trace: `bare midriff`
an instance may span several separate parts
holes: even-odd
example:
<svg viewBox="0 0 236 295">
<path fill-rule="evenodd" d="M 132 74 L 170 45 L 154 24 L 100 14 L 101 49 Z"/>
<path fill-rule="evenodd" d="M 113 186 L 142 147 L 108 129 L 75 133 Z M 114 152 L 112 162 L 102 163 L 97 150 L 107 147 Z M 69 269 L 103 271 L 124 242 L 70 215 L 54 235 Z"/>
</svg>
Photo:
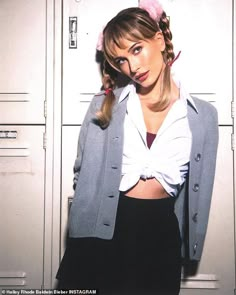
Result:
<svg viewBox="0 0 236 295">
<path fill-rule="evenodd" d="M 157 199 L 166 198 L 170 197 L 161 184 L 154 178 L 149 178 L 151 179 L 145 179 L 147 180 L 140 179 L 136 185 L 126 192 L 125 191 L 125 195 L 130 197 L 144 199 Z"/>
</svg>

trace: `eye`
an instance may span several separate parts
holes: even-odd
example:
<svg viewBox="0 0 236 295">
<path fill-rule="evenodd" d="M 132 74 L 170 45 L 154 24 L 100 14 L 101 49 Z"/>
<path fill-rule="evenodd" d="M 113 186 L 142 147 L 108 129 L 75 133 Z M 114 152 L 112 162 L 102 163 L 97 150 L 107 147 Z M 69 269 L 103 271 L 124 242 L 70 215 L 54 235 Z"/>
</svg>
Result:
<svg viewBox="0 0 236 295">
<path fill-rule="evenodd" d="M 133 54 L 137 54 L 141 52 L 142 48 L 141 46 L 136 46 L 138 47 L 133 48 Z"/>
<path fill-rule="evenodd" d="M 115 63 L 119 66 L 123 65 L 126 60 L 124 59 L 126 58 L 117 58 L 115 61 Z"/>
</svg>

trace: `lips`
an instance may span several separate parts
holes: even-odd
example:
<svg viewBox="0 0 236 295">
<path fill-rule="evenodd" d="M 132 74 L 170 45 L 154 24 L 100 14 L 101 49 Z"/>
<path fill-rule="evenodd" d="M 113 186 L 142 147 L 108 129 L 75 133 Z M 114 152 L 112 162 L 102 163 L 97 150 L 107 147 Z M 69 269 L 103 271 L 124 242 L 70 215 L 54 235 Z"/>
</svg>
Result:
<svg viewBox="0 0 236 295">
<path fill-rule="evenodd" d="M 141 82 L 145 81 L 148 77 L 149 71 L 145 72 L 141 74 L 135 76 L 135 80 L 139 82 Z"/>
</svg>

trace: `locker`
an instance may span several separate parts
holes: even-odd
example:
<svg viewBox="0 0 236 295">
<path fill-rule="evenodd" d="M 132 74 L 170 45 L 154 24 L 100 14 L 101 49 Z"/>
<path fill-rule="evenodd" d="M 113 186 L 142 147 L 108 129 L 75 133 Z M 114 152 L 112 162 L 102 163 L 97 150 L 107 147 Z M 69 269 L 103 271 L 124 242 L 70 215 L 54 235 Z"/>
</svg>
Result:
<svg viewBox="0 0 236 295">
<path fill-rule="evenodd" d="M 0 5 L 0 30 L 1 34 L 0 51 L 0 163 L 0 214 L 1 218 L 0 229 L 1 238 L 0 243 L 0 288 L 41 288 L 44 283 L 44 274 L 47 269 L 45 265 L 45 248 L 47 228 L 45 215 L 48 211 L 46 197 L 46 162 L 49 170 L 51 168 L 45 148 L 45 133 L 50 125 L 46 125 L 46 101 L 51 102 L 48 98 L 49 88 L 49 83 L 52 79 L 51 73 L 52 69 L 50 61 L 52 54 L 50 48 L 53 38 L 51 31 L 53 17 L 51 13 L 52 7 L 50 0 L 37 0 L 33 1 L 27 0 L 1 0 Z M 51 180 L 47 179 L 48 188 Z"/>
<path fill-rule="evenodd" d="M 43 126 L 23 126 L 5 125 L 0 127 L 0 189 L 0 200 L 1 204 L 0 209 L 1 220 L 0 227 L 0 231 L 1 235 L 0 244 L 1 253 L 0 258 L 0 287 L 23 287 L 27 288 L 40 287 L 42 283 L 43 265 L 43 247 L 44 213 L 44 171 L 45 151 L 43 148 L 43 136 L 45 129 Z M 7 130 L 9 134 L 14 134 L 14 138 L 2 136 Z"/>
<path fill-rule="evenodd" d="M 46 1 L 12 0 L 1 0 L 0 5 L 0 29 L 1 33 L 0 52 L 0 124 L 30 124 L 34 123 L 41 124 L 45 124 L 44 111 L 46 72 L 46 22 L 45 18 L 46 6 Z"/>
<path fill-rule="evenodd" d="M 181 55 L 174 65 L 174 69 L 188 88 L 188 91 L 193 94 L 204 95 L 220 109 L 219 116 L 220 124 L 228 125 L 232 125 L 231 115 L 232 85 L 232 65 L 233 61 L 232 56 L 233 20 L 233 0 L 219 1 L 215 0 L 201 1 L 195 0 L 191 1 L 185 0 L 179 1 L 161 1 L 170 17 L 171 30 L 173 34 L 173 39 L 174 49 L 176 54 L 181 50 Z"/>
</svg>

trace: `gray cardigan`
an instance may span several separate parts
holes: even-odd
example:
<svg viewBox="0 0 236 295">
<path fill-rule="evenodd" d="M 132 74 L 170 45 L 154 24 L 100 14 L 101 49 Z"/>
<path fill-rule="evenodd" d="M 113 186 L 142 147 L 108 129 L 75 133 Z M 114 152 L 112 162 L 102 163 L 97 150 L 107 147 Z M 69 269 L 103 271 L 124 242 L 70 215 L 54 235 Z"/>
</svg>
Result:
<svg viewBox="0 0 236 295">
<path fill-rule="evenodd" d="M 96 119 L 96 112 L 100 109 L 104 96 L 103 92 L 94 97 L 89 107 L 80 131 L 78 146 L 78 152 L 74 168 L 75 175 L 74 180 L 75 193 L 69 216 L 69 236 L 74 238 L 79 237 L 98 237 L 104 239 L 112 239 L 115 225 L 116 215 L 119 196 L 119 188 L 121 177 L 121 170 L 123 146 L 123 124 L 126 111 L 127 98 L 118 104 L 120 94 L 122 89 L 115 90 L 116 100 L 113 110 L 113 114 L 112 119 L 108 128 L 102 129 L 99 125 Z M 188 107 L 188 117 L 193 139 L 189 171 L 187 179 L 176 199 L 175 206 L 175 210 L 179 223 L 180 230 L 183 243 L 182 251 L 183 257 L 193 260 L 200 260 L 207 227 L 211 199 L 214 179 L 216 157 L 218 141 L 218 127 L 217 112 L 211 104 L 193 97 L 198 113 L 189 102 Z"/>
</svg>

